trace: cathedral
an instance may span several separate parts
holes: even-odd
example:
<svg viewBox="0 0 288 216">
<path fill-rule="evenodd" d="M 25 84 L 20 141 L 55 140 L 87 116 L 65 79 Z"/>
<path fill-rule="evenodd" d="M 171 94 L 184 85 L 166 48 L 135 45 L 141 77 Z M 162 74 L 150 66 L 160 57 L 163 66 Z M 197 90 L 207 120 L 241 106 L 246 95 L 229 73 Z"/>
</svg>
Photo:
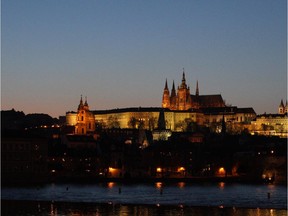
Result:
<svg viewBox="0 0 288 216">
<path fill-rule="evenodd" d="M 181 84 L 177 88 L 177 94 L 176 91 L 174 81 L 172 86 L 171 95 L 168 87 L 167 80 L 166 80 L 162 101 L 162 106 L 163 108 L 167 108 L 171 110 L 183 110 L 198 109 L 216 107 L 225 107 L 225 104 L 220 94 L 214 95 L 200 95 L 199 92 L 198 80 L 196 86 L 195 95 L 191 94 L 190 91 L 190 87 L 186 85 L 185 73 L 183 70 L 182 80 Z"/>
</svg>

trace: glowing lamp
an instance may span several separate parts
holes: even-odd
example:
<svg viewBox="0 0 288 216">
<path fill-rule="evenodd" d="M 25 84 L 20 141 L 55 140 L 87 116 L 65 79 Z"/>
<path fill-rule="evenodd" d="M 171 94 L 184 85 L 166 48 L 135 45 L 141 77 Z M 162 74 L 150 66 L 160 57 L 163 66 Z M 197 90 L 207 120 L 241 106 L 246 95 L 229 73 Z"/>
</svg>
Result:
<svg viewBox="0 0 288 216">
<path fill-rule="evenodd" d="M 185 168 L 183 167 L 179 167 L 178 170 L 178 172 L 185 171 Z"/>
<path fill-rule="evenodd" d="M 222 167 L 220 167 L 218 171 L 220 175 L 224 175 L 225 173 L 225 169 Z"/>
</svg>

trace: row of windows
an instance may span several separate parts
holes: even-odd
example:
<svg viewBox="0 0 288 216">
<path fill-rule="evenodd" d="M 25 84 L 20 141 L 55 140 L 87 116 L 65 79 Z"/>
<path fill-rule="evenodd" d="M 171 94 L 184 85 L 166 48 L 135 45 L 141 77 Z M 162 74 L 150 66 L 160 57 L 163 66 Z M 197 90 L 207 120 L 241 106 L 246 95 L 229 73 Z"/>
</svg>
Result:
<svg viewBox="0 0 288 216">
<path fill-rule="evenodd" d="M 2 143 L 1 146 L 3 151 L 9 150 L 11 151 L 15 150 L 16 151 L 28 151 L 32 149 L 33 147 L 33 145 L 27 143 L 15 144 L 14 143 L 12 144 Z"/>
<path fill-rule="evenodd" d="M 1 156 L 3 161 L 29 161 L 34 160 L 30 157 L 32 156 L 28 154 L 21 154 L 7 153 L 3 154 L 3 152 Z"/>
<path fill-rule="evenodd" d="M 39 173 L 42 173 L 47 171 L 43 165 L 41 166 L 37 166 L 21 165 L 15 165 L 10 166 L 6 164 L 7 165 L 2 165 L 3 172 L 16 172 L 14 171 L 20 172 L 18 171 L 23 172 L 28 171 L 32 172 L 31 171 Z"/>
</svg>

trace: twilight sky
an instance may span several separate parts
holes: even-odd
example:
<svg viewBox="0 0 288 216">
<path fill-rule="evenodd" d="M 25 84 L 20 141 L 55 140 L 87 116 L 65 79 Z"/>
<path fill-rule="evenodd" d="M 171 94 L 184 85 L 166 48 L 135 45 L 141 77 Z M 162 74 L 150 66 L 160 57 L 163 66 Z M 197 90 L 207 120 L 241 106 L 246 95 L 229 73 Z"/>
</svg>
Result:
<svg viewBox="0 0 288 216">
<path fill-rule="evenodd" d="M 241 107 L 253 107 L 257 114 L 268 113 L 276 113 L 281 99 L 287 100 L 287 0 L 185 0 L 178 1 L 174 0 L 84 0 L 2 0 L 1 11 L 2 30 L 1 35 L 1 110 L 13 109 L 27 113 L 46 113 L 54 117 L 65 115 L 66 111 L 76 111 L 81 95 L 86 96 L 91 110 L 133 107 L 160 107 L 166 77 L 170 91 L 174 79 L 176 86 L 181 82 L 183 67 L 185 70 L 187 83 L 194 95 L 197 79 L 199 83 L 200 94 L 221 94 L 226 103 Z"/>
</svg>

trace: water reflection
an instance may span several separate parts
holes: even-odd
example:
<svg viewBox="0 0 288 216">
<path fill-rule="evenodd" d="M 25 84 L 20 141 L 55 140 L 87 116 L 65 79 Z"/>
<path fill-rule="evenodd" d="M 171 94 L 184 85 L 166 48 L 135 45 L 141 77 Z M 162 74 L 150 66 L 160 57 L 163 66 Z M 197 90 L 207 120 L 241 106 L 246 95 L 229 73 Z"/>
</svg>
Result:
<svg viewBox="0 0 288 216">
<path fill-rule="evenodd" d="M 157 189 L 161 189 L 163 184 L 161 183 L 163 182 L 156 182 L 155 185 Z"/>
<path fill-rule="evenodd" d="M 177 184 L 178 188 L 182 189 L 183 188 L 185 187 L 185 182 L 178 182 Z"/>
<path fill-rule="evenodd" d="M 49 214 L 55 214 L 60 209 L 55 209 L 55 202 L 77 202 L 100 203 L 108 204 L 108 202 L 112 204 L 147 204 L 156 206 L 157 202 L 160 206 L 167 205 L 172 205 L 177 206 L 181 204 L 184 206 L 214 206 L 216 207 L 223 206 L 223 208 L 236 206 L 234 207 L 238 208 L 242 207 L 247 208 L 258 208 L 281 209 L 287 208 L 287 187 L 278 185 L 257 185 L 233 184 L 221 182 L 217 183 L 194 184 L 182 182 L 176 183 L 158 182 L 151 184 L 128 184 L 112 182 L 84 185 L 70 184 L 51 184 L 42 186 L 35 190 L 35 187 L 1 187 L 1 198 L 8 200 L 25 200 L 48 201 L 54 200 L 54 209 L 49 205 Z M 37 210 L 42 209 L 42 206 L 35 205 Z"/>
<path fill-rule="evenodd" d="M 131 215 L 138 216 L 153 216 L 176 215 L 188 215 L 199 216 L 203 215 L 216 216 L 224 215 L 229 216 L 278 216 L 287 215 L 287 210 L 271 209 L 263 209 L 257 208 L 257 209 L 235 208 L 237 207 L 230 208 L 222 207 L 224 208 L 214 207 L 191 207 L 180 205 L 176 206 L 172 205 L 131 205 L 111 204 L 81 203 L 53 202 L 41 202 L 41 212 L 38 211 L 37 202 L 31 201 L 6 201 L 2 202 L 2 208 L 1 215 L 19 215 L 26 216 L 39 215 L 62 216 L 81 216 L 98 216 L 102 215 L 113 216 L 127 216 Z"/>
<path fill-rule="evenodd" d="M 223 190 L 225 186 L 225 182 L 219 182 L 218 187 L 219 185 L 219 188 Z"/>
<path fill-rule="evenodd" d="M 111 189 L 115 186 L 115 182 L 108 182 L 107 186 L 108 186 L 109 189 Z"/>
</svg>

